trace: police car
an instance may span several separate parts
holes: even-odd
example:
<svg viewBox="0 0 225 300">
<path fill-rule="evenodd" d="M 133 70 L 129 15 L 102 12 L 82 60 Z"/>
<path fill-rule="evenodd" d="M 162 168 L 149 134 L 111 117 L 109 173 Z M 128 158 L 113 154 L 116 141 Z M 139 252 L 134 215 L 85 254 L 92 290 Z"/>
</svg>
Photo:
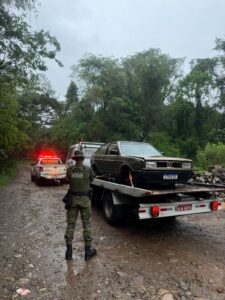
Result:
<svg viewBox="0 0 225 300">
<path fill-rule="evenodd" d="M 36 161 L 36 162 L 31 164 L 31 181 L 35 181 L 37 184 L 41 184 L 44 180 L 59 180 L 61 184 L 67 183 L 66 182 L 66 168 L 65 164 L 63 164 L 60 158 L 53 154 L 45 153 L 44 153 L 40 155 Z"/>
</svg>

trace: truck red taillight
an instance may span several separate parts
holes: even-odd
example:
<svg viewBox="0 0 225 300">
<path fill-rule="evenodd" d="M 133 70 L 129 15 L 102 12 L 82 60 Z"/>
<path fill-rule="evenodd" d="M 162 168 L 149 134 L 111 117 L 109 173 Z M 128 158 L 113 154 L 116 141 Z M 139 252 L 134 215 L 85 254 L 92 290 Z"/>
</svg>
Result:
<svg viewBox="0 0 225 300">
<path fill-rule="evenodd" d="M 159 216 L 160 208 L 159 206 L 155 206 L 151 207 L 151 216 L 154 217 L 158 217 Z"/>
<path fill-rule="evenodd" d="M 210 203 L 210 207 L 212 211 L 217 211 L 218 209 L 219 204 L 218 201 L 214 201 Z"/>
</svg>

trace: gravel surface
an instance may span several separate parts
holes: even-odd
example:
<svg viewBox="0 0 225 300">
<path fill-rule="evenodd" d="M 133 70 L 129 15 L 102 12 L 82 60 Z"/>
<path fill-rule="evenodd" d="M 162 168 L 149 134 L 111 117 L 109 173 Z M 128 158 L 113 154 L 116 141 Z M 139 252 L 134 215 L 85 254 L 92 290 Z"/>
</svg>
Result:
<svg viewBox="0 0 225 300">
<path fill-rule="evenodd" d="M 174 223 L 161 222 L 163 223 L 140 222 L 129 220 L 119 227 L 112 227 L 105 223 L 101 211 L 94 209 L 92 220 L 94 240 L 93 244 L 98 250 L 98 255 L 88 262 L 84 262 L 84 247 L 82 235 L 82 225 L 80 219 L 76 227 L 74 243 L 74 260 L 70 262 L 64 261 L 65 249 L 63 236 L 66 226 L 65 210 L 61 200 L 69 186 L 55 183 L 38 186 L 30 181 L 30 171 L 28 165 L 20 165 L 18 169 L 18 175 L 12 183 L 0 192 L 0 299 L 58 299 L 62 300 L 97 299 L 107 300 L 112 299 L 160 299 L 164 300 L 181 299 L 208 299 L 225 300 L 225 211 L 209 214 L 178 218 Z M 20 288 L 28 289 L 30 293 L 26 296 L 22 296 L 16 291 Z"/>
</svg>

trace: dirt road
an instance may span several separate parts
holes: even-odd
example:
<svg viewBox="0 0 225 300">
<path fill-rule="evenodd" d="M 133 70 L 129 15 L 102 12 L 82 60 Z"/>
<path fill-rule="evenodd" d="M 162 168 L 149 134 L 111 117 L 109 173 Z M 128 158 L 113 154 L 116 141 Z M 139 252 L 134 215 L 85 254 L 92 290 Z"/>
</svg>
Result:
<svg viewBox="0 0 225 300">
<path fill-rule="evenodd" d="M 56 299 L 64 300 L 81 299 L 100 299 L 104 300 L 113 299 L 161 299 L 165 300 L 178 299 L 225 299 L 225 211 L 203 215 L 178 218 L 174 224 L 154 225 L 147 223 L 129 222 L 121 227 L 114 228 L 106 224 L 100 211 L 93 209 L 93 222 L 94 245 L 98 250 L 98 256 L 87 263 L 84 262 L 84 250 L 81 221 L 78 222 L 74 242 L 74 259 L 71 263 L 64 260 L 65 247 L 63 237 L 66 226 L 64 205 L 61 200 L 67 189 L 66 185 L 53 184 L 42 186 L 37 186 L 30 181 L 29 166 L 23 165 L 18 169 L 18 174 L 13 183 L 0 192 L 0 299 Z M 15 292 L 19 288 L 26 288 L 30 290 L 30 294 L 22 297 Z"/>
</svg>

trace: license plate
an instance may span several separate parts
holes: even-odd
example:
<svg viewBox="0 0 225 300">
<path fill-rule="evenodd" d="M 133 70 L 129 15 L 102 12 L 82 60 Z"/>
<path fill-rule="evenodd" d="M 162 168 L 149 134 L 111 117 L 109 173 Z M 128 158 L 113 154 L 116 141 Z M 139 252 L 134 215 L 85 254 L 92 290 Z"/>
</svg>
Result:
<svg viewBox="0 0 225 300">
<path fill-rule="evenodd" d="M 192 204 L 186 204 L 184 205 L 179 205 L 176 207 L 176 211 L 187 211 L 192 210 Z"/>
<path fill-rule="evenodd" d="M 49 172 L 51 176 L 52 175 L 58 175 L 59 173 L 57 170 L 53 170 Z"/>
<path fill-rule="evenodd" d="M 178 175 L 176 174 L 164 174 L 163 177 L 164 180 L 177 180 L 178 179 Z"/>
</svg>

